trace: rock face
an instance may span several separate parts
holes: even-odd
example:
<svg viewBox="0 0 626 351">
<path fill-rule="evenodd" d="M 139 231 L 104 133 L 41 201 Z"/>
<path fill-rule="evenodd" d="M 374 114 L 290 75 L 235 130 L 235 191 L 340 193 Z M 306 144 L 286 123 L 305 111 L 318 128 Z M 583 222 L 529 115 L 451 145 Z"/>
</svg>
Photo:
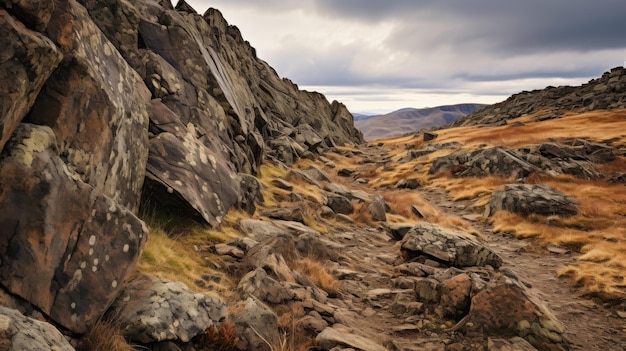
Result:
<svg viewBox="0 0 626 351">
<path fill-rule="evenodd" d="M 626 100 L 623 95 L 626 90 L 626 70 L 622 67 L 616 67 L 605 73 L 600 78 L 594 79 L 581 86 L 571 86 L 549 87 L 542 90 L 526 91 L 513 95 L 503 102 L 489 106 L 452 122 L 449 126 L 491 125 L 502 123 L 525 114 L 531 114 L 536 112 L 545 111 L 536 118 L 541 119 L 558 118 L 564 111 L 585 111 L 601 109 L 614 109 L 626 107 Z"/>
<path fill-rule="evenodd" d="M 57 140 L 52 128 L 22 123 L 2 154 L 0 166 L 0 225 L 2 231 L 0 237 L 0 276 L 3 286 L 7 291 L 28 301 L 61 325 L 80 334 L 99 318 L 116 296 L 119 287 L 131 270 L 146 239 L 147 227 L 132 212 L 95 188 L 81 181 L 79 176 L 67 167 L 56 151 Z"/>
<path fill-rule="evenodd" d="M 536 214 L 546 216 L 557 215 L 565 217 L 576 215 L 578 211 L 576 201 L 558 190 L 545 185 L 513 184 L 504 185 L 504 189 L 494 192 L 491 197 L 488 210 L 488 214 L 493 214 L 500 210 L 505 210 L 525 216 Z"/>
<path fill-rule="evenodd" d="M 301 91 L 288 79 L 280 79 L 269 65 L 256 57 L 254 49 L 244 41 L 236 27 L 228 25 L 218 10 L 211 9 L 201 16 L 183 2 L 175 10 L 168 1 L 84 0 L 1 0 L 0 7 L 0 86 L 0 284 L 6 292 L 27 302 L 57 324 L 74 333 L 83 334 L 110 306 L 134 265 L 148 234 L 145 224 L 136 217 L 141 205 L 176 209 L 176 213 L 216 227 L 230 207 L 236 206 L 253 213 L 261 185 L 253 177 L 264 158 L 292 159 L 346 143 L 358 143 L 363 140 L 345 106 L 337 102 L 329 103 L 322 94 Z M 269 149 L 274 142 L 289 147 Z"/>
</svg>

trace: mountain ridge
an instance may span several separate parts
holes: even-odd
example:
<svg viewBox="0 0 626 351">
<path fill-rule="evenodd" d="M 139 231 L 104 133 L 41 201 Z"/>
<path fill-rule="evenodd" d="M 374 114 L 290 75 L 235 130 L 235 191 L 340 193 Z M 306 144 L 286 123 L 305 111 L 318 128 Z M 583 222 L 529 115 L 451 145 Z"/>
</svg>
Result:
<svg viewBox="0 0 626 351">
<path fill-rule="evenodd" d="M 357 115 L 354 119 L 355 125 L 363 133 L 365 140 L 383 139 L 395 137 L 425 129 L 441 126 L 452 122 L 478 109 L 483 108 L 488 105 L 469 103 L 446 105 L 427 108 L 403 108 L 386 114 L 369 116 L 365 115 Z"/>
</svg>

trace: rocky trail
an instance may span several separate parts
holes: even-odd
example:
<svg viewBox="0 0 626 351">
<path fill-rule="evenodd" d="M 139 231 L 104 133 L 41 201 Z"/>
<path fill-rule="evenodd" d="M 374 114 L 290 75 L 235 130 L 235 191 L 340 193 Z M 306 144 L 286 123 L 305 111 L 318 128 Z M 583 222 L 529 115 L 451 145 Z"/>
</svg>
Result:
<svg viewBox="0 0 626 351">
<path fill-rule="evenodd" d="M 334 301 L 337 307 L 335 318 L 343 327 L 339 327 L 342 332 L 359 335 L 370 339 L 390 350 L 480 350 L 485 345 L 478 339 L 473 343 L 457 332 L 453 331 L 452 325 L 436 318 L 428 311 L 428 307 L 414 299 L 413 281 L 397 271 L 401 261 L 399 245 L 382 226 L 377 228 L 365 227 L 357 229 L 352 226 L 346 226 L 352 230 L 330 233 L 328 238 L 343 245 L 342 260 L 334 265 L 334 271 L 342 281 L 342 293 L 340 299 Z M 494 233 L 490 225 L 480 219 L 481 214 L 471 207 L 471 201 L 451 201 L 443 189 L 431 187 L 415 189 L 432 205 L 446 213 L 467 219 L 486 237 L 485 244 L 503 258 L 504 264 L 500 269 L 509 268 L 550 308 L 566 328 L 564 335 L 570 350 L 621 350 L 626 348 L 626 323 L 615 312 L 599 303 L 582 296 L 570 283 L 555 276 L 559 267 L 574 263 L 576 255 L 567 250 L 556 247 L 542 248 L 532 240 L 519 240 L 503 234 Z M 386 149 L 369 147 L 364 152 L 364 159 L 381 160 L 387 157 Z M 497 341 L 490 341 L 489 350 L 506 350 L 498 347 Z M 523 349 L 521 345 L 516 346 L 507 345 L 513 349 Z M 354 182 L 353 186 L 362 188 L 358 182 Z"/>
</svg>

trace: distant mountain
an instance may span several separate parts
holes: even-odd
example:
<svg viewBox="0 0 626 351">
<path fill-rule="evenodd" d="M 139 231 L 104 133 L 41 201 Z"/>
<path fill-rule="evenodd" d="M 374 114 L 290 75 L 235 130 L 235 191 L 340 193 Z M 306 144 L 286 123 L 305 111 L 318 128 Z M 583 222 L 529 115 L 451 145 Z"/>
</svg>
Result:
<svg viewBox="0 0 626 351">
<path fill-rule="evenodd" d="M 362 114 L 353 114 L 355 125 L 363 133 L 365 140 L 385 139 L 400 136 L 409 133 L 413 133 L 423 129 L 445 125 L 453 122 L 460 118 L 484 107 L 488 105 L 486 104 L 460 104 L 418 109 L 414 108 L 405 108 L 387 114 L 370 116 Z"/>
<path fill-rule="evenodd" d="M 506 124 L 508 120 L 517 118 L 523 115 L 535 114 L 534 120 L 545 120 L 559 117 L 567 112 L 575 112 L 610 109 L 626 108 L 626 84 L 623 78 L 626 74 L 626 69 L 622 67 L 615 67 L 598 78 L 591 80 L 587 83 L 579 86 L 562 86 L 556 87 L 550 86 L 542 90 L 525 91 L 515 94 L 504 101 L 475 112 L 456 120 L 447 127 Z"/>
</svg>

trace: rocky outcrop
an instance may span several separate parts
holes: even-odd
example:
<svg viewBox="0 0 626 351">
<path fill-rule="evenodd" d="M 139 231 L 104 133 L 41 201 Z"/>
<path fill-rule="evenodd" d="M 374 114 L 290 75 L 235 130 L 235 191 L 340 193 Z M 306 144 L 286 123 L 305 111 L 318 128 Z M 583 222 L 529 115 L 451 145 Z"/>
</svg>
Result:
<svg viewBox="0 0 626 351">
<path fill-rule="evenodd" d="M 456 126 L 489 125 L 506 123 L 507 120 L 516 118 L 526 114 L 541 112 L 536 118 L 541 120 L 560 117 L 566 111 L 585 111 L 605 109 L 614 109 L 626 107 L 626 100 L 624 96 L 626 89 L 626 69 L 622 67 L 616 67 L 605 73 L 599 78 L 593 79 L 581 86 L 571 86 L 549 87 L 542 90 L 526 91 L 513 95 L 506 100 L 477 111 L 461 118 L 448 125 L 452 127 Z"/>
<path fill-rule="evenodd" d="M 347 143 L 358 143 L 363 140 L 346 108 L 338 102 L 329 103 L 322 94 L 301 91 L 288 79 L 281 79 L 269 65 L 256 57 L 254 49 L 242 38 L 237 28 L 228 24 L 217 10 L 211 9 L 201 16 L 182 0 L 175 10 L 168 1 L 84 0 L 2 0 L 0 6 L 0 121 L 0 284 L 10 295 L 23 300 L 71 333 L 82 334 L 99 319 L 118 294 L 123 281 L 128 277 L 147 237 L 146 225 L 136 217 L 140 206 L 160 207 L 177 215 L 218 227 L 225 213 L 234 205 L 253 214 L 261 185 L 253 178 L 264 158 L 296 158 Z M 281 151 L 266 146 L 281 140 L 291 147 Z"/>
<path fill-rule="evenodd" d="M 595 168 L 594 164 L 606 163 L 615 159 L 615 150 L 609 146 L 580 139 L 576 139 L 562 144 L 550 143 L 539 144 L 517 149 L 507 149 L 499 147 L 478 149 L 473 151 L 459 150 L 434 160 L 428 173 L 433 174 L 447 170 L 458 176 L 471 177 L 480 177 L 493 175 L 524 178 L 533 173 L 545 173 L 551 175 L 568 174 L 585 179 L 595 179 L 603 177 Z"/>
<path fill-rule="evenodd" d="M 575 200 L 558 190 L 545 185 L 538 184 L 534 185 L 526 184 L 506 184 L 503 189 L 492 193 L 490 202 L 488 208 L 487 215 L 495 214 L 498 210 L 505 210 L 525 216 L 536 214 L 544 216 L 558 215 L 559 216 L 568 217 L 576 215 L 578 211 L 577 204 Z"/>
</svg>

